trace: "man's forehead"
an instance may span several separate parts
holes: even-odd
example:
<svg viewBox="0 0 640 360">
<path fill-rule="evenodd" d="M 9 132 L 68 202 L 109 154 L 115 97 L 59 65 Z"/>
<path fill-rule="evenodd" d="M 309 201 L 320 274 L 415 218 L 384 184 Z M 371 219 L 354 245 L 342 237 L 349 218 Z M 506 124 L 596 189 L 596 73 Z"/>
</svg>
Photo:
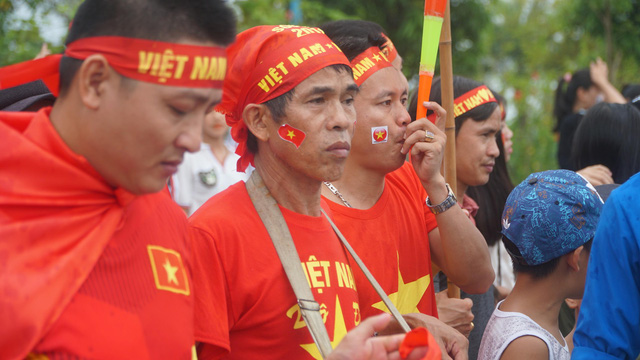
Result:
<svg viewBox="0 0 640 360">
<path fill-rule="evenodd" d="M 354 81 L 351 73 L 346 70 L 339 69 L 332 66 L 328 66 L 315 72 L 300 82 L 295 88 L 295 93 L 310 93 L 333 92 L 338 92 L 346 90 L 357 90 L 357 86 Z"/>
</svg>

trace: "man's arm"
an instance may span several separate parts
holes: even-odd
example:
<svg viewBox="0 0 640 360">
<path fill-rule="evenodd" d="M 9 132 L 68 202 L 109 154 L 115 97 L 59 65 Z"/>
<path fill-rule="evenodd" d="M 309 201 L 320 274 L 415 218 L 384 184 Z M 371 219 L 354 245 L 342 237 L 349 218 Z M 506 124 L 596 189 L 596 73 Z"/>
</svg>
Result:
<svg viewBox="0 0 640 360">
<path fill-rule="evenodd" d="M 485 293 L 495 279 L 486 242 L 482 235 L 459 206 L 454 206 L 436 216 L 438 227 L 429 233 L 430 250 L 433 262 L 441 268 L 451 281 L 467 293 Z M 444 109 L 436 103 L 426 103 L 428 108 L 435 111 L 437 115 L 436 126 L 426 119 L 420 119 L 408 125 L 405 146 L 413 146 L 411 153 L 411 158 L 414 169 L 427 193 L 432 204 L 438 204 L 445 200 L 448 194 L 443 177 L 440 172 L 446 137 L 442 130 L 446 113 Z M 431 131 L 437 136 L 433 141 L 429 143 L 417 140 L 416 134 L 424 134 L 424 129 Z"/>
</svg>

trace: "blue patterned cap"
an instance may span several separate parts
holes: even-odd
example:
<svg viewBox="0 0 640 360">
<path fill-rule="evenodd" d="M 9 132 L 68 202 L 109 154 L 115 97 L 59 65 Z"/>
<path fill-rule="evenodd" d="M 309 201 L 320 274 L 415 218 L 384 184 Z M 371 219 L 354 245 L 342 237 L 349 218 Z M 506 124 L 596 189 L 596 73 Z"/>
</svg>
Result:
<svg viewBox="0 0 640 360">
<path fill-rule="evenodd" d="M 532 266 L 544 263 L 573 251 L 594 237 L 603 202 L 594 187 L 584 178 L 575 172 L 567 170 L 551 170 L 530 175 L 511 192 L 506 202 L 502 217 L 502 234 L 514 243 L 523 257 L 515 259 L 523 264 Z"/>
</svg>

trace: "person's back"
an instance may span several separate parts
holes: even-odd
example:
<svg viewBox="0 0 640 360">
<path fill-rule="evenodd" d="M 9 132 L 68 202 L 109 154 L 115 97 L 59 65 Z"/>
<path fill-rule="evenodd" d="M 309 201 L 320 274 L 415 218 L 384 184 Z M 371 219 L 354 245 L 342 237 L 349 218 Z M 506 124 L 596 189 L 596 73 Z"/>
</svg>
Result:
<svg viewBox="0 0 640 360">
<path fill-rule="evenodd" d="M 570 351 L 558 327 L 558 315 L 565 298 L 582 298 L 590 249 L 602 206 L 602 201 L 594 188 L 581 176 L 569 170 L 552 170 L 530 175 L 511 192 L 504 209 L 502 220 L 502 231 L 505 246 L 511 256 L 517 276 L 513 291 L 497 307 L 487 325 L 480 348 L 479 359 L 485 360 L 510 359 L 569 359 Z"/>
</svg>

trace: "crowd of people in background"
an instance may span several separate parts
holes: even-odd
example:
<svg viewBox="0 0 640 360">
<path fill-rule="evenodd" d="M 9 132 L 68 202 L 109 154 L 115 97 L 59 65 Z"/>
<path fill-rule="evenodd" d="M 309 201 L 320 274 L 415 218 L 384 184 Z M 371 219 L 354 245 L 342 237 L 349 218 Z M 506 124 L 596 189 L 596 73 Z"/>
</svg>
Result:
<svg viewBox="0 0 640 360">
<path fill-rule="evenodd" d="M 507 99 L 478 79 L 453 75 L 455 132 L 453 138 L 445 136 L 441 77 L 433 79 L 429 101 L 420 104 L 403 71 L 401 52 L 382 26 L 366 20 L 338 20 L 315 27 L 264 24 L 236 34 L 236 17 L 223 1 L 185 3 L 175 0 L 86 0 L 79 8 L 69 30 L 64 54 L 51 54 L 45 45 L 34 60 L 0 69 L 0 294 L 0 359 L 188 359 L 518 359 L 637 359 L 640 355 L 640 213 L 635 197 L 640 190 L 640 84 L 630 84 L 619 90 L 610 82 L 607 64 L 598 58 L 586 68 L 559 77 L 554 107 L 558 168 L 533 173 L 515 187 L 508 166 L 518 138 L 507 122 Z M 455 141 L 455 184 L 448 184 L 441 172 L 446 142 Z M 448 297 L 447 286 L 460 287 L 461 298 Z M 418 106 L 427 108 L 427 118 L 415 118 Z"/>
</svg>

